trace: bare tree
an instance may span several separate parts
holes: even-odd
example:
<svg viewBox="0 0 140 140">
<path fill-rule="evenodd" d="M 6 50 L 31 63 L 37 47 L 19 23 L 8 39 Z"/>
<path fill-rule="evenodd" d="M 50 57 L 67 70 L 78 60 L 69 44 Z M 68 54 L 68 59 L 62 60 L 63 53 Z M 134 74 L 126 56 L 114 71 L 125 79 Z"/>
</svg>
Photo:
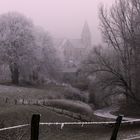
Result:
<svg viewBox="0 0 140 140">
<path fill-rule="evenodd" d="M 139 78 L 140 68 L 140 48 L 139 50 L 140 42 L 140 4 L 139 0 L 119 0 L 114 3 L 114 4 L 110 9 L 110 10 L 107 9 L 102 5 L 99 10 L 100 24 L 101 29 L 104 41 L 107 45 L 108 46 L 101 47 L 97 46 L 89 56 L 89 57 L 86 62 L 86 67 L 84 70 L 88 72 L 94 74 L 92 73 L 96 74 L 96 81 L 98 78 L 98 84 L 100 84 L 100 87 L 105 88 L 111 89 L 111 91 L 109 95 L 121 93 L 125 94 L 128 99 L 132 99 L 138 102 L 140 101 L 140 93 L 139 95 L 140 90 L 139 86 L 140 82 L 140 76 Z"/>
<path fill-rule="evenodd" d="M 139 48 L 140 40 L 139 42 L 140 34 L 140 2 L 137 0 L 118 0 L 114 4 L 109 11 L 102 6 L 101 6 L 99 11 L 100 13 L 101 29 L 103 36 L 104 40 L 113 51 L 113 55 L 117 56 L 116 57 L 114 62 L 112 61 L 112 57 L 110 58 L 105 59 L 100 53 L 96 52 L 96 57 L 97 55 L 100 64 L 100 68 L 96 71 L 101 71 L 111 73 L 113 77 L 113 79 L 109 81 L 120 87 L 124 89 L 123 93 L 128 97 L 129 97 L 135 100 L 135 101 L 139 101 L 140 99 L 139 91 L 140 89 L 138 86 L 140 83 L 140 77 L 137 75 L 140 71 L 139 62 L 140 64 L 139 52 L 140 54 Z"/>
</svg>

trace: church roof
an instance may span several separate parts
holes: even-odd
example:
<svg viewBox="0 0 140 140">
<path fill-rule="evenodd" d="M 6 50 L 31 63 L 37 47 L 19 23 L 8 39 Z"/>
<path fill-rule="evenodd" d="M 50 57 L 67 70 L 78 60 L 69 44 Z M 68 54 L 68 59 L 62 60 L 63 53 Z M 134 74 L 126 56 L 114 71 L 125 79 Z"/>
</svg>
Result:
<svg viewBox="0 0 140 140">
<path fill-rule="evenodd" d="M 84 44 L 81 39 L 53 39 L 54 45 L 55 46 L 58 48 L 60 48 L 64 46 L 66 42 L 67 44 L 67 42 L 71 43 L 72 47 L 75 48 L 80 48 L 78 49 L 82 48 L 80 49 L 85 48 Z"/>
<path fill-rule="evenodd" d="M 85 47 L 81 39 L 69 39 L 70 43 L 72 44 L 73 48 L 85 48 Z"/>
<path fill-rule="evenodd" d="M 78 68 L 77 67 L 74 67 L 70 68 L 64 68 L 63 71 L 65 73 L 73 73 L 77 72 Z"/>
<path fill-rule="evenodd" d="M 54 38 L 53 41 L 54 46 L 56 49 L 63 50 L 65 48 L 63 48 L 66 43 L 66 42 L 69 40 L 65 38 L 59 39 Z"/>
<path fill-rule="evenodd" d="M 66 39 L 68 38 L 57 39 L 55 38 L 53 39 L 54 45 L 57 49 L 62 50 L 66 47 L 66 48 L 68 47 L 74 49 L 82 49 L 82 51 L 85 47 L 86 46 L 91 46 L 91 35 L 87 21 L 86 23 L 85 21 L 84 26 L 81 34 L 81 38 L 77 39 Z"/>
<path fill-rule="evenodd" d="M 62 43 L 64 39 L 53 38 L 53 42 L 54 46 L 58 46 L 57 47 L 61 46 Z"/>
</svg>

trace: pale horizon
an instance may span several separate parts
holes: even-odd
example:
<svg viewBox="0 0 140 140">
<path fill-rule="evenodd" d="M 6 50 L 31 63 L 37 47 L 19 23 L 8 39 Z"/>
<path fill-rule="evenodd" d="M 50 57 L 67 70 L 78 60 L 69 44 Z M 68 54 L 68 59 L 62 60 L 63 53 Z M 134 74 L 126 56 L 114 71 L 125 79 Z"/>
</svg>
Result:
<svg viewBox="0 0 140 140">
<path fill-rule="evenodd" d="M 100 3 L 104 3 L 106 6 L 111 5 L 112 1 L 115 1 L 113 0 L 56 0 L 35 0 L 37 1 L 31 0 L 1 0 L 0 3 L 0 14 L 1 14 L 13 11 L 19 12 L 24 15 L 33 20 L 33 21 L 35 25 L 43 27 L 45 30 L 49 31 L 52 36 L 56 38 L 80 38 L 80 34 L 81 34 L 84 23 L 86 21 L 88 22 L 92 36 L 92 40 L 93 44 L 99 44 L 101 41 L 101 37 L 99 29 L 98 11 L 98 7 Z"/>
</svg>

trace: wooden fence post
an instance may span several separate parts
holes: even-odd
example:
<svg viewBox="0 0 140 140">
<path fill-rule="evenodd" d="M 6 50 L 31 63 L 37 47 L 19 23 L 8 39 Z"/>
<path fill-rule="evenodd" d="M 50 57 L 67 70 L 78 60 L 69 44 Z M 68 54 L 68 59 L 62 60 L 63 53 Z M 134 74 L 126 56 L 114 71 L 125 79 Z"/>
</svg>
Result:
<svg viewBox="0 0 140 140">
<path fill-rule="evenodd" d="M 119 115 L 116 120 L 116 121 L 112 135 L 110 140 L 116 140 L 117 138 L 118 131 L 123 117 L 123 115 Z"/>
<path fill-rule="evenodd" d="M 15 98 L 15 106 L 17 104 L 17 100 Z"/>
<path fill-rule="evenodd" d="M 22 103 L 24 106 L 24 100 L 23 98 Z"/>
<path fill-rule="evenodd" d="M 8 103 L 8 98 L 6 97 L 5 103 Z"/>
<path fill-rule="evenodd" d="M 39 114 L 35 114 L 32 116 L 31 125 L 31 140 L 38 140 L 39 136 L 39 129 L 40 115 Z"/>
</svg>

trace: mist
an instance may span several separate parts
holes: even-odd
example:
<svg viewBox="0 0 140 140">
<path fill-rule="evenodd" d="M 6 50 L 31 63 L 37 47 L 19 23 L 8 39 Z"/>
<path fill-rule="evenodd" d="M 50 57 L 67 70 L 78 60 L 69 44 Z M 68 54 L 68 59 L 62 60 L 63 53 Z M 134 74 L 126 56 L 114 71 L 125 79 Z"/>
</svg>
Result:
<svg viewBox="0 0 140 140">
<path fill-rule="evenodd" d="M 140 53 L 140 0 L 0 0 L 0 121 L 0 140 L 36 140 L 40 139 L 61 140 L 102 140 L 106 139 L 110 140 L 123 139 L 127 140 L 134 139 L 140 139 L 140 129 L 139 125 L 140 121 Z"/>
<path fill-rule="evenodd" d="M 106 6 L 110 6 L 114 0 L 34 0 L 5 0 L 1 0 L 0 3 L 0 14 L 2 14 L 9 11 L 14 11 L 19 12 L 32 19 L 35 24 L 42 27 L 51 33 L 51 35 L 57 38 L 79 38 L 85 21 L 87 21 L 89 25 L 91 31 L 92 37 L 92 41 L 95 45 L 101 42 L 101 37 L 99 29 L 98 10 L 99 5 L 103 2 Z"/>
</svg>

